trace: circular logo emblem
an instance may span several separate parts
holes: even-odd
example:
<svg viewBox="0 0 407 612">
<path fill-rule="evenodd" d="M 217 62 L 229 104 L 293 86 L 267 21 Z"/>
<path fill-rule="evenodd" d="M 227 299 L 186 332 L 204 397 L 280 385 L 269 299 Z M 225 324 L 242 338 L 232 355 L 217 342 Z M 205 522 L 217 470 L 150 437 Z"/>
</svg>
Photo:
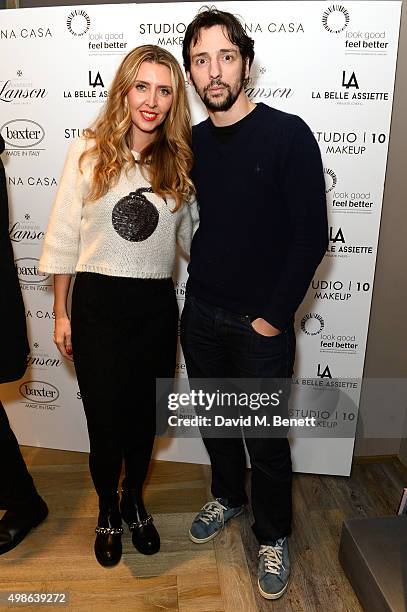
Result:
<svg viewBox="0 0 407 612">
<path fill-rule="evenodd" d="M 349 13 L 345 7 L 341 5 L 333 5 L 324 11 L 322 18 L 322 23 L 324 27 L 328 32 L 337 34 L 341 32 L 348 26 L 350 19 Z"/>
<path fill-rule="evenodd" d="M 310 313 L 303 317 L 301 323 L 301 327 L 302 331 L 308 335 L 314 336 L 319 334 L 323 330 L 324 326 L 324 321 L 321 315 L 314 313 Z"/>
<path fill-rule="evenodd" d="M 86 12 L 82 9 L 74 9 L 69 15 L 67 19 L 67 27 L 70 33 L 74 36 L 82 36 L 87 33 L 90 27 L 90 18 Z"/>
<path fill-rule="evenodd" d="M 157 227 L 159 218 L 159 214 L 155 206 L 145 197 L 144 193 L 153 193 L 151 186 L 150 188 L 140 188 L 119 200 L 112 211 L 112 223 L 115 230 L 123 239 L 133 242 L 140 242 L 145 240 L 151 236 Z"/>
<path fill-rule="evenodd" d="M 328 193 L 334 189 L 337 183 L 337 177 L 333 170 L 332 170 L 328 168 L 324 168 L 325 182 L 326 190 L 325 188 L 326 193 Z"/>
</svg>

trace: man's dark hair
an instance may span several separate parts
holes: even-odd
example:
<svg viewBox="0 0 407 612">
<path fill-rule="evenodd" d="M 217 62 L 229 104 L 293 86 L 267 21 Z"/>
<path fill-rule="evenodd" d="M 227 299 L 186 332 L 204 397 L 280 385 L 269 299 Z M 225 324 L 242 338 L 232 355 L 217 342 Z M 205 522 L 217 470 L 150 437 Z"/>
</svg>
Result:
<svg viewBox="0 0 407 612">
<path fill-rule="evenodd" d="M 191 45 L 195 45 L 200 36 L 200 31 L 214 26 L 219 25 L 225 29 L 225 33 L 231 42 L 239 48 L 244 64 L 248 57 L 250 67 L 254 58 L 254 41 L 246 33 L 240 21 L 231 13 L 218 10 L 214 7 L 203 7 L 204 10 L 199 12 L 188 26 L 185 33 L 182 50 L 184 66 L 186 71 L 190 71 L 191 60 L 190 55 L 190 49 Z"/>
</svg>

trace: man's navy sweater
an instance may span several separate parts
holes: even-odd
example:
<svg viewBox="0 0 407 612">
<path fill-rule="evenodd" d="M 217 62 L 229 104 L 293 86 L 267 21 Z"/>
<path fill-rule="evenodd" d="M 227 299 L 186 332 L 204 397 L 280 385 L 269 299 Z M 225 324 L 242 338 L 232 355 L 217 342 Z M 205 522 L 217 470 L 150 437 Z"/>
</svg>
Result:
<svg viewBox="0 0 407 612">
<path fill-rule="evenodd" d="M 244 118 L 231 126 L 215 127 L 209 118 L 193 128 L 193 149 L 195 160 L 192 177 L 196 187 L 200 216 L 200 225 L 193 239 L 187 291 L 209 303 L 237 313 L 261 317 L 282 331 L 293 320 L 295 312 L 302 301 L 316 269 L 326 251 L 328 239 L 325 185 L 319 148 L 310 129 L 299 117 L 276 110 L 260 103 Z"/>
</svg>

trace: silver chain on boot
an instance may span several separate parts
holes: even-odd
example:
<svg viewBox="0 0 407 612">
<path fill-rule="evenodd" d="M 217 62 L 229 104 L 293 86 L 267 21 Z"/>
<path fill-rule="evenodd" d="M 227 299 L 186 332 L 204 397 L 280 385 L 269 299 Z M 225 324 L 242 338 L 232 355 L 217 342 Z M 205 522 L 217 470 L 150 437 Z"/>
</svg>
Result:
<svg viewBox="0 0 407 612">
<path fill-rule="evenodd" d="M 149 525 L 148 524 L 153 522 L 153 519 L 151 515 L 146 515 L 148 516 L 144 519 L 137 522 L 133 522 L 129 524 L 129 530 L 132 531 L 135 529 L 145 526 Z"/>
<path fill-rule="evenodd" d="M 124 532 L 122 527 L 118 528 L 110 527 L 103 527 L 97 526 L 95 529 L 95 533 L 105 534 L 114 535 L 120 535 Z"/>
</svg>

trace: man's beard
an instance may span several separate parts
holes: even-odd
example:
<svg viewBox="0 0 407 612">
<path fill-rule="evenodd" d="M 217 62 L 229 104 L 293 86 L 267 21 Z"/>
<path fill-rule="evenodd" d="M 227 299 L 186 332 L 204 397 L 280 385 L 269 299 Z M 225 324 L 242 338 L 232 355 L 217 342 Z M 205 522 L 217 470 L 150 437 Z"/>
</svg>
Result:
<svg viewBox="0 0 407 612">
<path fill-rule="evenodd" d="M 215 112 L 220 111 L 227 111 L 234 105 L 243 88 L 244 84 L 245 71 L 243 66 L 241 77 L 233 91 L 230 85 L 218 79 L 214 79 L 204 88 L 202 93 L 197 90 L 198 94 L 208 110 Z M 227 92 L 226 97 L 219 100 L 214 99 L 209 97 L 209 89 L 217 86 L 224 87 Z"/>
<path fill-rule="evenodd" d="M 230 109 L 233 105 L 237 99 L 242 89 L 243 85 L 242 80 L 238 85 L 233 92 L 229 85 L 219 80 L 214 80 L 204 89 L 202 97 L 200 96 L 207 109 L 213 111 L 226 111 Z M 218 101 L 215 99 L 209 97 L 209 89 L 215 86 L 223 86 L 226 90 L 226 96 Z"/>
</svg>

